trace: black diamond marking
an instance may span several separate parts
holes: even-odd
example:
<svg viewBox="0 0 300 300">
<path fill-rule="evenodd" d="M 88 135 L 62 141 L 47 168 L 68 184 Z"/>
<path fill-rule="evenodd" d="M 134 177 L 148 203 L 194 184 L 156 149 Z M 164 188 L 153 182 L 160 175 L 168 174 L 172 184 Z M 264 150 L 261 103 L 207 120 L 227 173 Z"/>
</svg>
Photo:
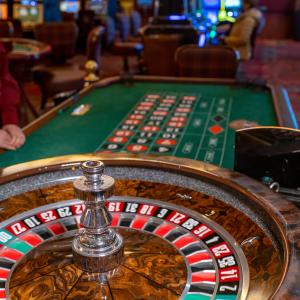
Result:
<svg viewBox="0 0 300 300">
<path fill-rule="evenodd" d="M 5 259 L 6 260 L 2 259 L 0 261 L 0 266 L 1 268 L 10 269 L 14 266 L 14 263 Z"/>
<path fill-rule="evenodd" d="M 208 285 L 210 284 L 200 283 L 198 284 L 192 284 L 189 291 L 191 293 L 203 293 L 212 295 L 213 294 L 215 285 L 214 284 Z"/>
<path fill-rule="evenodd" d="M 5 286 L 6 282 L 4 281 L 0 281 L 0 289 L 5 289 Z"/>
<path fill-rule="evenodd" d="M 183 253 L 183 254 L 188 255 L 192 254 L 199 251 L 203 251 L 204 249 L 201 245 L 200 243 L 195 243 L 197 244 L 193 244 L 187 247 L 180 251 L 184 252 Z"/>
<path fill-rule="evenodd" d="M 68 231 L 76 230 L 78 229 L 78 225 L 75 219 L 71 218 L 73 219 L 63 219 L 62 222 Z"/>
<path fill-rule="evenodd" d="M 185 233 L 183 233 L 177 230 L 173 231 L 172 231 L 165 237 L 164 238 L 170 241 L 171 242 L 172 242 L 181 236 L 185 235 Z"/>
<path fill-rule="evenodd" d="M 219 122 L 225 119 L 224 118 L 224 117 L 217 115 L 219 116 L 214 117 L 213 120 L 217 122 Z"/>
<path fill-rule="evenodd" d="M 53 237 L 52 233 L 45 227 L 40 227 L 42 228 L 39 228 L 35 230 L 32 230 L 36 233 L 44 240 L 45 240 L 49 239 Z"/>
</svg>

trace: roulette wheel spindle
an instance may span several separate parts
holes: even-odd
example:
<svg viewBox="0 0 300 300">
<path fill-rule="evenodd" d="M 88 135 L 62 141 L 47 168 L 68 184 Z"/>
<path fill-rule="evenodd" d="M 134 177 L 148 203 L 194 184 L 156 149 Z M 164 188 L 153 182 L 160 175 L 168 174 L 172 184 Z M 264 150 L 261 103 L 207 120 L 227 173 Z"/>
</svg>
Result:
<svg viewBox="0 0 300 300">
<path fill-rule="evenodd" d="M 104 165 L 101 161 L 88 161 L 81 164 L 81 168 L 85 176 L 81 177 L 74 182 L 74 190 L 77 197 L 85 202 L 85 207 L 81 219 L 81 224 L 84 228 L 79 235 L 74 238 L 72 246 L 74 261 L 77 266 L 84 271 L 95 273 L 104 273 L 114 269 L 119 265 L 122 260 L 124 250 L 122 237 L 112 229 L 107 227 L 111 224 L 112 218 L 105 205 L 105 200 L 112 195 L 115 183 L 113 178 L 109 176 L 103 175 Z"/>
</svg>

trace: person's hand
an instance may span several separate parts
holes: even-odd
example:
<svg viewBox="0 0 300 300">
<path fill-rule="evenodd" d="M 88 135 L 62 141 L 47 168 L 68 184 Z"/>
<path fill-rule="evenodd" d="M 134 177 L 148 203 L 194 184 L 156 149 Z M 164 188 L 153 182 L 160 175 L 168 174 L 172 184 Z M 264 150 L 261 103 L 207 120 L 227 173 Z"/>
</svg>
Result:
<svg viewBox="0 0 300 300">
<path fill-rule="evenodd" d="M 0 130 L 0 148 L 10 150 L 16 150 L 16 147 L 12 145 L 11 140 L 12 142 L 12 139 L 10 135 L 5 130 L 1 129 Z"/>
<path fill-rule="evenodd" d="M 20 147 L 25 143 L 25 139 L 26 139 L 24 134 L 20 127 L 16 126 L 18 125 L 10 124 L 6 124 L 8 125 L 3 126 L 2 130 L 6 131 L 11 138 L 11 146 L 15 148 L 16 149 Z"/>
</svg>

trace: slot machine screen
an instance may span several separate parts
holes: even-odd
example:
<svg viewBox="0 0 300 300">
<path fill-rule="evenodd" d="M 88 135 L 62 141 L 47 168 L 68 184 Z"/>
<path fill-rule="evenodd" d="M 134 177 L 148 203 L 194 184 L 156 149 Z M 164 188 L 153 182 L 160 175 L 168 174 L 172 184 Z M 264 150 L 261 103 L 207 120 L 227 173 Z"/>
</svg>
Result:
<svg viewBox="0 0 300 300">
<path fill-rule="evenodd" d="M 219 9 L 220 11 L 221 5 L 221 0 L 204 0 L 202 3 L 202 8 L 207 19 L 213 24 L 217 23 L 218 21 Z"/>
<path fill-rule="evenodd" d="M 13 17 L 21 20 L 24 27 L 30 27 L 43 22 L 43 5 L 41 1 L 31 0 L 21 0 L 14 4 L 13 11 Z"/>
<path fill-rule="evenodd" d="M 226 9 L 229 8 L 238 8 L 242 7 L 242 1 L 240 0 L 225 0 L 225 5 Z"/>
<path fill-rule="evenodd" d="M 7 1 L 2 1 L 0 0 L 0 19 L 7 19 L 8 17 L 8 8 Z"/>
<path fill-rule="evenodd" d="M 239 14 L 242 10 L 243 4 L 242 5 L 242 0 L 225 0 L 225 8 L 227 16 L 230 17 L 237 18 Z"/>
<path fill-rule="evenodd" d="M 107 11 L 107 0 L 90 0 L 89 2 L 88 0 L 87 8 L 94 11 L 96 15 L 106 15 Z"/>
<path fill-rule="evenodd" d="M 141 7 L 148 7 L 153 5 L 153 0 L 138 0 L 137 3 L 138 6 Z"/>
<path fill-rule="evenodd" d="M 80 2 L 77 0 L 69 0 L 67 1 L 61 1 L 60 4 L 60 10 L 64 12 L 77 14 L 80 8 Z"/>
<path fill-rule="evenodd" d="M 204 9 L 212 9 L 219 10 L 221 5 L 220 2 L 220 0 L 203 0 L 203 4 L 202 5 Z"/>
</svg>

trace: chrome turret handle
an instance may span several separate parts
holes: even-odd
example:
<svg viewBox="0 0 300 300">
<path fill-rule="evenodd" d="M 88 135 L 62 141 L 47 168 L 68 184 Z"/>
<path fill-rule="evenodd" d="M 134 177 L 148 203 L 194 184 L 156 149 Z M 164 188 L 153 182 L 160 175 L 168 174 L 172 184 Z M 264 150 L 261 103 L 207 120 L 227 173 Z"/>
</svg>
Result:
<svg viewBox="0 0 300 300">
<path fill-rule="evenodd" d="M 84 201 L 85 207 L 80 221 L 83 229 L 78 236 L 74 238 L 72 245 L 73 255 L 75 264 L 81 269 L 86 272 L 95 273 L 104 273 L 114 269 L 121 263 L 124 251 L 123 244 L 123 240 L 121 236 L 108 226 L 111 226 L 112 217 L 105 205 L 106 199 L 112 195 L 114 188 L 115 182 L 113 178 L 103 174 L 104 170 L 104 164 L 99 161 L 88 161 L 81 164 L 81 168 L 83 172 L 84 176 L 74 181 L 74 186 L 75 196 Z"/>
</svg>

